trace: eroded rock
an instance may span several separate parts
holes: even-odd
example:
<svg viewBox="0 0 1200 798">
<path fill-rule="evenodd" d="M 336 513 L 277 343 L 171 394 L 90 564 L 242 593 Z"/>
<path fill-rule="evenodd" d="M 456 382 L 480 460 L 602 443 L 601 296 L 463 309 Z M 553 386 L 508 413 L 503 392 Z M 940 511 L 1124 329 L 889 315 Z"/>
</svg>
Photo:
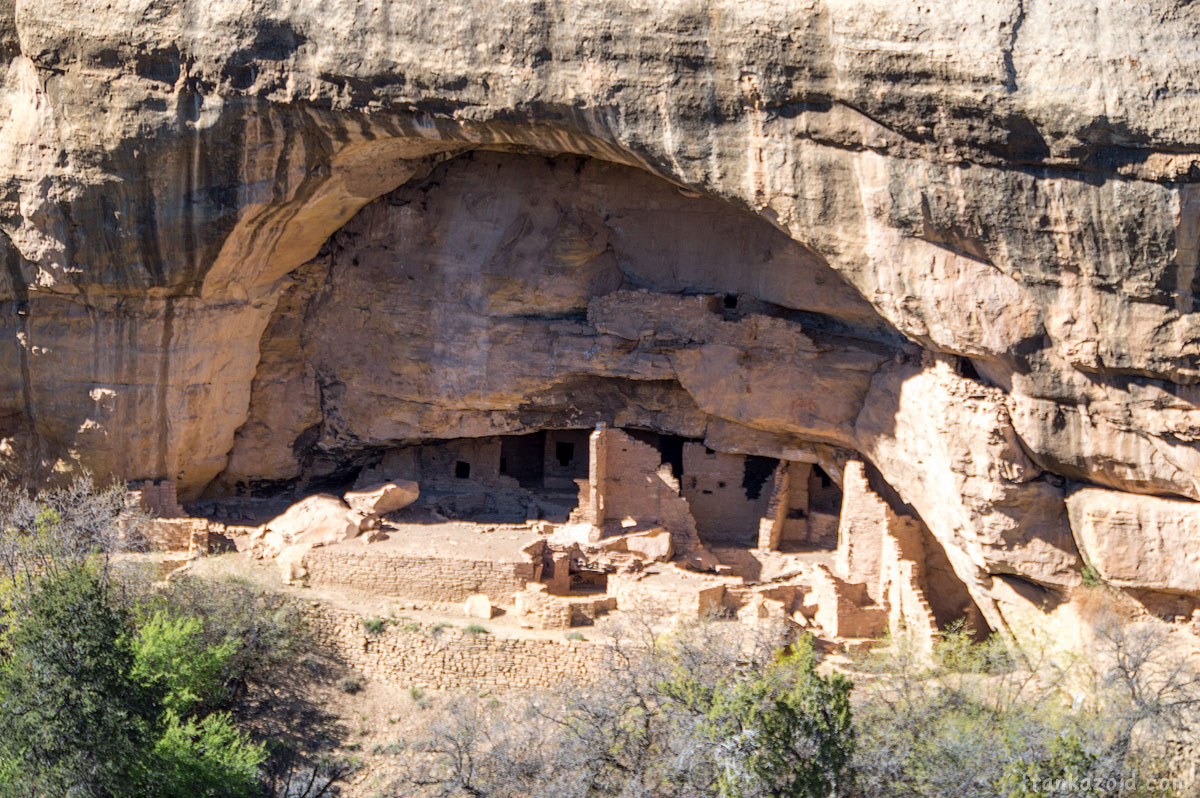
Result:
<svg viewBox="0 0 1200 798">
<path fill-rule="evenodd" d="M 859 452 L 919 514 L 977 600 L 1071 587 L 1080 565 L 1066 520 L 1060 476 L 1123 491 L 1198 499 L 1200 319 L 1195 300 L 1200 231 L 1200 112 L 1186 87 L 1200 80 L 1200 18 L 1189 4 L 1149 0 L 1137 15 L 1116 3 L 779 3 L 714 0 L 701 15 L 678 6 L 566 1 L 549 16 L 540 5 L 412 0 L 387 6 L 215 2 L 157 7 L 50 0 L 0 10 L 0 259 L 0 468 L 39 481 L 83 470 L 124 479 L 175 479 L 185 501 L 335 477 L 394 443 L 608 424 L 671 432 L 752 454 L 807 453 L 828 466 Z M 1161 529 L 1167 510 L 1136 509 L 1138 529 Z M 296 536 L 269 529 L 263 543 L 278 552 Z M 353 535 L 331 512 L 324 536 Z M 1183 584 L 1150 568 L 1150 585 Z"/>
<path fill-rule="evenodd" d="M 347 492 L 343 498 L 351 510 L 366 516 L 378 516 L 397 511 L 412 504 L 419 498 L 420 492 L 418 483 L 407 480 L 397 480 L 366 489 Z"/>
<path fill-rule="evenodd" d="M 1129 494 L 1094 488 L 1085 488 L 1072 494 L 1067 500 L 1072 529 L 1085 557 L 1104 581 L 1116 585 L 1200 596 L 1200 503 Z"/>
</svg>

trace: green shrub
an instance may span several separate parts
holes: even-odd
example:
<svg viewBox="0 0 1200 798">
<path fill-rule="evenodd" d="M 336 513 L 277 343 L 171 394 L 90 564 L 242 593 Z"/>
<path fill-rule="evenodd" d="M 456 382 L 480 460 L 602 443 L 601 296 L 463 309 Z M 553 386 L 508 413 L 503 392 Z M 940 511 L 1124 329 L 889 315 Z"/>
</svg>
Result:
<svg viewBox="0 0 1200 798">
<path fill-rule="evenodd" d="M 1096 587 L 1101 586 L 1103 582 L 1097 569 L 1089 562 L 1085 562 L 1081 572 L 1081 576 L 1084 586 L 1089 587 Z"/>
<path fill-rule="evenodd" d="M 706 683 L 681 664 L 659 689 L 665 695 L 700 716 L 699 734 L 710 743 L 715 767 L 717 794 L 723 798 L 749 798 L 753 796 L 776 796 L 792 798 L 822 798 L 843 792 L 853 780 L 852 758 L 855 738 L 849 698 L 853 683 L 840 674 L 824 676 L 817 673 L 810 638 L 804 638 L 794 651 L 781 654 L 761 672 L 734 672 L 714 683 Z"/>
<path fill-rule="evenodd" d="M 223 698 L 222 675 L 238 648 L 236 642 L 228 639 L 214 646 L 208 645 L 202 634 L 202 624 L 198 618 L 172 618 L 165 610 L 159 610 L 142 619 L 133 640 L 134 663 L 133 677 L 162 693 L 165 709 L 181 717 L 201 705 L 217 705 Z"/>
<path fill-rule="evenodd" d="M 362 620 L 362 625 L 367 633 L 373 635 L 381 634 L 387 628 L 387 620 L 380 618 L 367 618 Z"/>
<path fill-rule="evenodd" d="M 154 691 L 144 687 L 130 675 L 134 664 L 124 615 L 111 607 L 104 584 L 94 570 L 75 564 L 42 580 L 14 621 L 6 658 L 0 666 L 0 761 L 10 777 L 0 788 L 0 795 L 135 795 L 146 753 L 153 742 L 160 706 Z"/>
<path fill-rule="evenodd" d="M 349 694 L 355 694 L 359 692 L 363 689 L 363 684 L 359 679 L 352 677 L 346 677 L 339 681 L 338 687 L 341 692 Z"/>
<path fill-rule="evenodd" d="M 266 758 L 265 748 L 250 741 L 247 736 L 238 730 L 227 713 L 214 713 L 203 718 L 182 721 L 171 713 L 165 732 L 154 747 L 155 767 L 152 775 L 155 793 L 166 798 L 254 798 L 261 795 L 258 784 L 259 769 Z"/>
<path fill-rule="evenodd" d="M 477 624 L 470 624 L 463 629 L 464 633 L 474 635 L 485 635 L 490 634 L 490 631 L 484 626 Z"/>
</svg>

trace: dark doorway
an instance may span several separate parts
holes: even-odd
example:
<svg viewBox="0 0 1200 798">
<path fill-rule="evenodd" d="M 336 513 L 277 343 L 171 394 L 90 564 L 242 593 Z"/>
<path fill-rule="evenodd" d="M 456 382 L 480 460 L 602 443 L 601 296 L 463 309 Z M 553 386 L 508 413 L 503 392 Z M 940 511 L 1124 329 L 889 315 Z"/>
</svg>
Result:
<svg viewBox="0 0 1200 798">
<path fill-rule="evenodd" d="M 524 488 L 532 490 L 542 488 L 544 479 L 544 461 L 543 454 L 546 436 L 544 430 L 532 434 L 517 436 L 506 436 L 501 439 L 501 473 L 515 479 Z"/>
</svg>

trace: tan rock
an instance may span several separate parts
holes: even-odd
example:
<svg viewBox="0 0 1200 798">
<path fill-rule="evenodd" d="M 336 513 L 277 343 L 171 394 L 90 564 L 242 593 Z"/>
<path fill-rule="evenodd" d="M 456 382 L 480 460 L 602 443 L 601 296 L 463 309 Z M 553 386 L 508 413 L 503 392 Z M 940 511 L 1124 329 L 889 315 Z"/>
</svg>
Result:
<svg viewBox="0 0 1200 798">
<path fill-rule="evenodd" d="M 667 530 L 662 528 L 632 534 L 625 537 L 626 550 L 646 561 L 667 561 L 671 559 L 673 552 L 671 533 Z"/>
<path fill-rule="evenodd" d="M 275 561 L 279 569 L 281 580 L 284 584 L 302 584 L 307 572 L 303 561 L 305 556 L 315 545 L 307 542 L 288 545 L 280 552 Z"/>
<path fill-rule="evenodd" d="M 147 17 L 138 3 L 48 0 L 0 7 L 0 179 L 5 187 L 0 256 L 12 266 L 0 284 L 0 335 L 21 345 L 0 348 L 0 470 L 42 479 L 88 470 L 126 480 L 176 478 L 184 500 L 263 482 L 323 478 L 372 446 L 610 422 L 698 438 L 723 423 L 755 430 L 777 451 L 816 446 L 859 451 L 917 511 L 981 606 L 1000 595 L 990 584 L 1008 574 L 1059 590 L 1079 570 L 1055 474 L 1129 491 L 1200 498 L 1200 317 L 1193 301 L 1200 226 L 1195 100 L 1183 87 L 1200 82 L 1200 19 L 1174 0 L 1146 0 L 1144 14 L 1090 1 L 969 3 L 713 1 L 703 15 L 668 4 L 566 2 L 548 23 L 538 5 L 419 0 L 392 3 L 383 21 L 364 6 L 300 0 L 261 6 L 214 0 L 199 14 L 177 2 Z M 598 35 L 628 57 L 594 57 Z M 264 531 L 263 544 L 277 552 L 292 536 Z"/>
<path fill-rule="evenodd" d="M 416 482 L 407 480 L 395 480 L 372 488 L 347 492 L 343 498 L 351 509 L 365 516 L 384 515 L 407 507 L 417 500 L 420 494 L 419 486 Z"/>
<path fill-rule="evenodd" d="M 1093 565 L 1103 580 L 1115 585 L 1200 595 L 1200 503 L 1189 501 L 1135 495 L 1087 487 L 1074 493 L 1066 500 L 1072 529 L 1087 561 Z"/>
<path fill-rule="evenodd" d="M 468 597 L 464 603 L 463 608 L 464 614 L 468 617 L 489 620 L 493 617 L 494 611 L 490 598 L 484 594 L 475 594 Z"/>
<path fill-rule="evenodd" d="M 269 557 L 277 555 L 285 546 L 295 543 L 320 544 L 337 542 L 357 536 L 359 531 L 358 524 L 349 518 L 347 505 L 337 497 L 326 494 L 315 494 L 293 505 L 284 513 L 263 526 L 264 555 Z"/>
</svg>

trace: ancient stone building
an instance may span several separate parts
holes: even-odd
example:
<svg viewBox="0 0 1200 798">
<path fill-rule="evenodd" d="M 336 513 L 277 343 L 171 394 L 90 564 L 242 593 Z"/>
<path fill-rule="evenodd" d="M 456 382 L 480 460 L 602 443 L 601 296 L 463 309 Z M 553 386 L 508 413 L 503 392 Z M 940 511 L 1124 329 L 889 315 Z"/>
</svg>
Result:
<svg viewBox="0 0 1200 798">
<path fill-rule="evenodd" d="M 0 469 L 40 484 L 86 470 L 131 481 L 173 480 L 183 502 L 341 491 L 392 458 L 438 488 L 442 515 L 568 513 L 578 502 L 570 482 L 584 478 L 582 434 L 600 424 L 703 447 L 667 452 L 659 515 L 686 525 L 668 488 L 675 479 L 702 542 L 834 548 L 841 464 L 861 459 L 922 526 L 931 607 L 943 582 L 961 585 L 993 629 L 1043 624 L 1080 584 L 1086 561 L 1148 612 L 1191 617 L 1200 593 L 1182 562 L 1195 562 L 1200 541 L 1189 532 L 1200 490 L 1200 314 L 1196 313 L 1200 154 L 1193 87 L 1200 82 L 1200 19 L 1186 2 L 1146 0 L 1136 10 L 1091 2 L 961 4 L 877 2 L 642 4 L 569 0 L 558 5 L 411 0 L 387 5 L 315 3 L 97 4 L 49 0 L 0 5 Z M 515 484 L 563 494 L 511 503 L 498 494 Z"/>
</svg>

